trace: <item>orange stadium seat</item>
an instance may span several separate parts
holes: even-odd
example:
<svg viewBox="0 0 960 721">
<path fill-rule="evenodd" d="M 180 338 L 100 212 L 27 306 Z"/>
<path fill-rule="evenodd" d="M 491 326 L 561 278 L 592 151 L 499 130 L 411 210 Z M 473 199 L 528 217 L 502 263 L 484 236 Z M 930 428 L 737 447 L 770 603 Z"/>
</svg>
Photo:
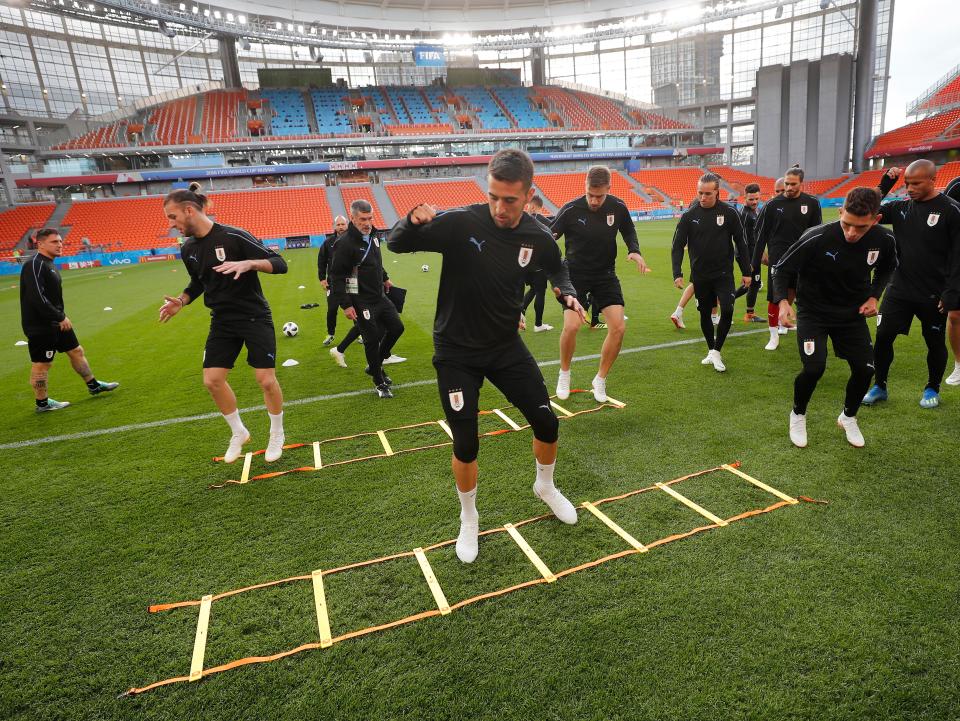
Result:
<svg viewBox="0 0 960 721">
<path fill-rule="evenodd" d="M 534 91 L 554 106 L 560 113 L 564 120 L 564 127 L 569 130 L 595 130 L 599 128 L 599 121 L 593 116 L 586 109 L 571 92 L 561 87 L 545 86 L 536 86 Z"/>
<path fill-rule="evenodd" d="M 106 251 L 134 250 L 168 246 L 175 243 L 169 236 L 169 223 L 163 213 L 161 196 L 142 198 L 78 201 L 73 204 L 62 222 L 62 226 L 70 228 L 65 240 L 64 255 L 72 255 L 84 250 L 83 238 L 87 238 L 92 246 L 103 246 Z"/>
<path fill-rule="evenodd" d="M 656 169 L 645 169 L 630 174 L 644 186 L 650 186 L 658 190 L 671 199 L 673 205 L 684 207 L 696 198 L 697 184 L 704 171 L 697 167 L 680 167 L 676 168 Z"/>
<path fill-rule="evenodd" d="M 932 142 L 943 136 L 951 129 L 960 123 L 960 107 L 949 111 L 928 117 L 924 119 L 884 133 L 877 137 L 867 152 L 870 157 L 906 147 Z"/>
<path fill-rule="evenodd" d="M 293 188 L 264 189 L 233 192 L 216 192 L 209 195 L 211 202 L 210 214 L 217 222 L 242 228 L 261 239 L 306 235 L 322 235 L 331 231 L 333 218 L 324 187 L 297 187 Z"/>
<path fill-rule="evenodd" d="M 745 186 L 752 183 L 756 183 L 760 185 L 761 198 L 768 199 L 773 196 L 775 179 L 770 177 L 757 175 L 752 173 L 728 166 L 709 166 L 709 170 L 719 176 L 738 191 L 737 197 L 741 197 Z"/>
<path fill-rule="evenodd" d="M 388 227 L 384 218 L 377 204 L 370 186 L 366 185 L 360 185 L 347 184 L 339 186 L 345 207 L 349 214 L 350 205 L 354 201 L 360 199 L 368 201 L 371 205 L 373 209 L 374 221 L 374 226 L 379 229 L 384 229 Z"/>
<path fill-rule="evenodd" d="M 384 126 L 390 135 L 402 136 L 415 135 L 432 135 L 453 133 L 452 125 L 437 123 L 435 124 L 399 124 Z"/>
<path fill-rule="evenodd" d="M 488 199 L 475 180 L 459 180 L 454 181 L 389 184 L 384 186 L 398 214 L 404 215 L 418 204 L 427 203 L 439 209 L 449 209 L 476 203 L 484 203 Z"/>
<path fill-rule="evenodd" d="M 574 199 L 583 195 L 585 191 L 586 173 L 561 173 L 557 174 L 541 174 L 536 176 L 535 184 L 551 202 L 559 208 Z M 616 171 L 611 171 L 611 193 L 625 202 L 630 211 L 647 211 L 663 207 L 658 203 L 652 203 L 643 199 L 634 189 L 630 182 Z"/>
<path fill-rule="evenodd" d="M 149 123 L 155 125 L 156 140 L 161 144 L 169 144 L 181 145 L 188 143 L 188 138 L 193 132 L 197 101 L 195 95 L 169 102 L 155 109 L 149 116 Z"/>
<path fill-rule="evenodd" d="M 6 255 L 12 251 L 27 232 L 43 228 L 56 208 L 55 204 L 32 204 L 17 206 L 0 212 L 0 251 Z"/>
<path fill-rule="evenodd" d="M 846 181 L 829 192 L 825 197 L 830 198 L 844 198 L 849 190 L 858 187 L 876 187 L 879 183 L 881 178 L 887 169 L 883 169 L 869 170 L 857 175 L 849 177 Z M 902 185 L 902 176 L 894 187 L 894 189 Z"/>
<path fill-rule="evenodd" d="M 575 95 L 583 104 L 591 112 L 599 119 L 599 128 L 606 130 L 626 130 L 640 127 L 636 124 L 628 121 L 619 107 L 612 101 L 606 97 L 581 91 L 573 91 Z"/>
<path fill-rule="evenodd" d="M 928 100 L 920 107 L 924 109 L 935 108 L 950 104 L 955 104 L 960 101 L 960 74 L 959 74 L 941 88 Z"/>
<path fill-rule="evenodd" d="M 830 191 L 849 178 L 848 174 L 838 177 L 825 179 L 813 180 L 806 180 L 804 184 L 804 191 L 811 195 L 818 196 L 824 196 Z"/>
<path fill-rule="evenodd" d="M 211 91 L 204 95 L 203 113 L 201 123 L 201 132 L 204 142 L 228 142 L 238 138 L 237 116 L 241 104 L 246 104 L 247 94 L 246 90 Z"/>
<path fill-rule="evenodd" d="M 955 178 L 960 177 L 960 161 L 951 161 L 942 166 L 938 170 L 935 185 L 938 190 L 942 190 L 946 188 L 949 183 Z"/>
</svg>

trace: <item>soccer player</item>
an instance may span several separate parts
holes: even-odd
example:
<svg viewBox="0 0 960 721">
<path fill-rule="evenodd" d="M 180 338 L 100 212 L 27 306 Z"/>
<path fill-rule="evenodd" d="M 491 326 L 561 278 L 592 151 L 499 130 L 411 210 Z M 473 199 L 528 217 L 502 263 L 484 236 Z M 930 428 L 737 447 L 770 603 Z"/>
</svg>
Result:
<svg viewBox="0 0 960 721">
<path fill-rule="evenodd" d="M 945 382 L 949 385 L 960 385 L 960 312 L 948 312 L 948 328 L 947 332 L 949 341 L 955 360 L 955 364 L 953 372 L 948 376 Z M 944 192 L 945 195 L 960 204 L 960 175 L 950 182 Z"/>
<path fill-rule="evenodd" d="M 771 270 L 784 254 L 808 229 L 818 226 L 822 223 L 821 209 L 818 200 L 802 191 L 805 171 L 795 166 L 786 171 L 783 179 L 784 193 L 771 199 L 760 212 L 757 223 L 757 240 L 751 264 L 754 269 L 759 269 L 766 254 L 768 263 Z M 773 290 L 768 274 L 768 322 L 770 337 L 765 350 L 776 350 L 779 346 L 779 335 L 786 334 L 789 322 L 781 322 L 778 306 L 773 300 Z"/>
<path fill-rule="evenodd" d="M 548 278 L 542 269 L 538 269 L 529 273 L 525 281 L 530 287 L 523 299 L 523 314 L 521 318 L 521 329 L 525 329 L 525 315 L 531 302 L 534 302 L 535 316 L 534 332 L 543 332 L 553 330 L 553 326 L 543 323 L 543 316 L 545 305 L 545 296 Z M 534 218 L 548 227 L 553 219 L 543 213 L 543 201 L 541 197 L 535 194 L 525 208 L 526 212 L 530 213 Z"/>
<path fill-rule="evenodd" d="M 866 318 L 877 315 L 877 302 L 897 266 L 896 245 L 892 232 L 879 225 L 880 195 L 874 188 L 858 187 L 847 193 L 838 221 L 810 229 L 779 260 L 772 272 L 772 297 L 785 317 L 792 320 L 794 314 L 790 301 L 791 289 L 795 290 L 798 305 L 797 338 L 803 369 L 794 381 L 794 402 L 789 421 L 789 436 L 794 445 L 803 449 L 807 444 L 806 415 L 808 403 L 826 367 L 828 337 L 832 340 L 835 354 L 848 362 L 850 369 L 843 410 L 837 420 L 851 446 L 862 447 L 865 442 L 857 422 L 856 414 L 873 375 L 873 351 Z"/>
<path fill-rule="evenodd" d="M 540 368 L 518 336 L 517 325 L 523 294 L 523 281 L 530 268 L 543 268 L 559 293 L 558 300 L 584 322 L 586 317 L 575 295 L 557 245 L 550 232 L 522 210 L 533 193 L 533 162 L 525 152 L 514 149 L 499 150 L 488 164 L 488 203 L 473 205 L 439 214 L 427 204 L 419 205 L 393 227 L 387 245 L 394 252 L 434 251 L 443 255 L 434 331 L 434 359 L 441 402 L 453 437 L 452 469 L 461 502 L 461 526 L 455 549 L 459 559 L 469 564 L 478 554 L 479 519 L 476 504 L 479 441 L 477 416 L 480 386 L 488 378 L 523 415 L 532 428 L 536 473 L 534 492 L 563 523 L 575 524 L 578 518 L 574 507 L 555 486 L 553 477 L 557 455 L 559 422 L 553 412 Z"/>
<path fill-rule="evenodd" d="M 551 225 L 554 237 L 566 237 L 566 261 L 569 267 L 570 278 L 579 299 L 591 295 L 591 307 L 604 315 L 607 332 L 602 348 L 598 372 L 592 382 L 593 395 L 598 402 L 606 402 L 606 378 L 620 351 L 625 331 L 623 294 L 615 270 L 617 249 L 616 236 L 620 233 L 628 249 L 627 258 L 636 264 L 641 273 L 649 271 L 639 248 L 634 223 L 624 202 L 609 194 L 611 179 L 610 170 L 603 166 L 593 166 L 586 172 L 586 194 L 564 205 Z M 570 308 L 564 311 L 564 324 L 560 340 L 560 369 L 556 392 L 558 399 L 569 398 L 571 362 L 576 348 L 576 337 L 580 324 L 579 315 Z"/>
<path fill-rule="evenodd" d="M 115 382 L 104 382 L 97 380 L 92 371 L 69 318 L 65 315 L 61 278 L 53 261 L 63 253 L 63 240 L 58 230 L 46 227 L 36 233 L 36 255 L 24 263 L 20 275 L 21 325 L 27 338 L 31 364 L 30 382 L 35 394 L 36 412 L 47 412 L 63 409 L 71 404 L 66 401 L 56 401 L 48 396 L 48 376 L 56 352 L 66 353 L 74 370 L 85 382 L 90 394 L 95 395 L 114 390 L 119 384 Z"/>
<path fill-rule="evenodd" d="M 939 393 L 948 358 L 945 342 L 946 314 L 950 312 L 960 313 L 960 206 L 935 189 L 936 165 L 923 158 L 910 164 L 904 173 L 900 168 L 893 167 L 881 178 L 880 193 L 885 196 L 903 174 L 909 199 L 884 203 L 881 208 L 882 223 L 892 226 L 896 239 L 899 265 L 884 296 L 877 323 L 875 346 L 876 381 L 862 400 L 866 406 L 888 399 L 887 382 L 889 370 L 894 358 L 894 343 L 898 334 L 908 335 L 914 316 L 920 321 L 922 335 L 927 347 L 928 378 L 920 400 L 921 408 L 934 408 L 940 404 Z"/>
<path fill-rule="evenodd" d="M 746 244 L 749 258 L 752 260 L 756 244 L 756 234 L 758 214 L 757 210 L 760 202 L 760 184 L 752 183 L 745 187 L 744 205 L 740 213 L 740 218 L 744 228 Z M 746 295 L 746 312 L 743 319 L 746 322 L 762 322 L 762 318 L 757 317 L 755 313 L 755 305 L 758 292 L 762 286 L 760 269 L 757 267 L 752 269 L 752 283 L 748 285 L 742 285 L 737 291 L 737 296 Z"/>
<path fill-rule="evenodd" d="M 721 357 L 721 350 L 732 323 L 735 289 L 731 266 L 735 256 L 741 270 L 743 284 L 748 287 L 751 283 L 751 271 L 740 217 L 735 209 L 719 200 L 720 177 L 708 172 L 698 182 L 698 203 L 690 208 L 681 216 L 675 231 L 671 252 L 675 287 L 683 290 L 685 283 L 682 274 L 684 247 L 688 248 L 690 257 L 691 279 L 697 296 L 701 328 L 708 347 L 708 354 L 701 362 L 705 365 L 713 365 L 716 371 L 723 372 L 726 368 Z M 719 300 L 720 320 L 715 332 L 711 316 L 711 307 Z"/>
<path fill-rule="evenodd" d="M 785 185 L 784 178 L 776 178 L 774 185 L 774 196 L 779 196 L 784 194 L 785 190 Z"/>
<path fill-rule="evenodd" d="M 159 322 L 166 322 L 203 294 L 205 305 L 211 310 L 211 321 L 202 359 L 204 384 L 231 430 L 231 438 L 223 460 L 231 464 L 241 455 L 243 445 L 250 441 L 250 434 L 240 416 L 236 397 L 227 379 L 243 346 L 247 348 L 247 363 L 254 369 L 256 379 L 262 390 L 270 422 L 270 431 L 265 456 L 267 463 L 281 458 L 285 438 L 283 426 L 282 391 L 275 374 L 276 340 L 271 311 L 260 284 L 258 273 L 287 273 L 287 265 L 282 257 L 266 247 L 245 230 L 213 222 L 205 213 L 210 200 L 201 193 L 199 183 L 194 182 L 186 189 L 173 190 L 166 197 L 162 208 L 171 225 L 187 238 L 180 252 L 191 282 L 178 296 L 167 296 L 159 314 Z"/>
<path fill-rule="evenodd" d="M 371 375 L 379 398 L 392 398 L 391 380 L 382 369 L 383 360 L 391 355 L 392 348 L 404 331 L 404 326 L 394 305 L 386 296 L 385 291 L 392 285 L 383 266 L 379 239 L 371 235 L 373 228 L 373 213 L 371 204 L 365 200 L 359 199 L 352 202 L 350 209 L 351 221 L 346 232 L 338 239 L 330 267 L 331 292 L 344 312 L 346 318 L 355 322 L 358 330 L 364 337 L 364 350 L 367 361 L 366 374 Z"/>
<path fill-rule="evenodd" d="M 339 214 L 334 220 L 334 228 L 332 233 L 328 234 L 318 253 L 318 276 L 321 284 L 326 292 L 327 306 L 326 326 L 327 336 L 323 342 L 323 346 L 328 346 L 333 342 L 336 329 L 336 324 L 339 308 L 330 291 L 328 274 L 329 266 L 337 239 L 347 230 L 348 224 L 347 219 Z"/>
</svg>

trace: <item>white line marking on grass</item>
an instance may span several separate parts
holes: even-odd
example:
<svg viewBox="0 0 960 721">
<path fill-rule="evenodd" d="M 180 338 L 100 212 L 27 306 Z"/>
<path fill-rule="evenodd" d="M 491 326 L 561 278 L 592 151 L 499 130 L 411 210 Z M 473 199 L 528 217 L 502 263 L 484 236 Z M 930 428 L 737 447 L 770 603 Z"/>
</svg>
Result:
<svg viewBox="0 0 960 721">
<path fill-rule="evenodd" d="M 167 426 L 221 417 L 219 411 L 200 414 L 132 424 L 47 437 L 0 444 L 0 450 L 16 449 L 58 442 L 83 439 L 98 436 Z M 284 408 L 320 402 L 373 394 L 374 388 L 363 389 L 303 398 L 284 402 Z M 623 355 L 703 343 L 703 339 L 698 337 L 620 350 L 620 355 Z M 436 378 L 427 379 L 397 384 L 395 388 L 410 388 L 436 384 Z M 766 328 L 754 330 L 734 332 L 728 334 L 727 338 L 768 332 Z M 600 359 L 599 353 L 573 357 L 573 363 Z M 240 409 L 242 413 L 266 410 L 263 404 Z M 537 362 L 540 367 L 559 365 L 559 359 Z"/>
</svg>

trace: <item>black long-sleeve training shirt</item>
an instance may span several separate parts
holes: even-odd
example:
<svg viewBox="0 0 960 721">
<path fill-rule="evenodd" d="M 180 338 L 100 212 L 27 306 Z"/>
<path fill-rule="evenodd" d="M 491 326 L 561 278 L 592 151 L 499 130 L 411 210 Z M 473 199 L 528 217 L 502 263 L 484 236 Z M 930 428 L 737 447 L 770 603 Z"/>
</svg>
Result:
<svg viewBox="0 0 960 721">
<path fill-rule="evenodd" d="M 859 318 L 859 307 L 871 297 L 879 299 L 897 266 L 896 243 L 892 232 L 878 225 L 874 226 L 856 243 L 848 243 L 838 220 L 809 230 L 790 248 L 773 269 L 773 299 L 776 304 L 787 298 L 791 281 L 799 275 L 797 286 L 797 303 L 802 313 L 810 312 L 829 322 L 848 322 Z"/>
<path fill-rule="evenodd" d="M 635 226 L 626 205 L 621 199 L 608 194 L 598 211 L 590 211 L 585 195 L 573 200 L 563 206 L 551 223 L 551 228 L 556 238 L 565 237 L 565 256 L 571 272 L 577 275 L 599 275 L 614 272 L 617 252 L 616 236 L 620 232 L 629 253 L 640 253 Z"/>
<path fill-rule="evenodd" d="M 413 225 L 408 216 L 393 227 L 388 239 L 388 249 L 398 253 L 429 251 L 442 253 L 443 257 L 434 328 L 434 340 L 437 350 L 491 350 L 516 338 L 522 305 L 524 279 L 531 269 L 543 268 L 551 281 L 566 296 L 576 296 L 558 246 L 549 231 L 525 212 L 516 228 L 503 230 L 495 225 L 487 204 L 477 204 L 441 213 L 425 225 Z"/>
<path fill-rule="evenodd" d="M 329 266 L 333 256 L 333 253 L 338 237 L 335 233 L 329 233 L 326 237 L 323 243 L 318 250 L 318 280 L 328 280 Z"/>
<path fill-rule="evenodd" d="M 674 235 L 671 254 L 674 278 L 682 277 L 682 263 L 685 246 L 690 254 L 691 278 L 712 278 L 732 272 L 732 262 L 736 259 L 744 276 L 751 276 L 751 268 L 744 237 L 744 230 L 736 209 L 719 200 L 712 208 L 704 208 L 698 203 L 685 211 L 678 222 Z"/>
<path fill-rule="evenodd" d="M 949 182 L 944 192 L 945 195 L 960 204 L 960 175 Z"/>
<path fill-rule="evenodd" d="M 335 301 L 344 309 L 352 306 L 356 303 L 374 304 L 385 297 L 384 282 L 388 280 L 388 276 L 383 266 L 379 239 L 372 232 L 366 240 L 354 224 L 350 223 L 347 230 L 337 239 L 329 269 L 330 289 Z M 347 281 L 355 275 L 357 280 L 357 293 L 351 292 L 347 287 Z"/>
<path fill-rule="evenodd" d="M 767 250 L 769 264 L 772 268 L 789 248 L 809 229 L 823 224 L 822 214 L 818 199 L 805 193 L 801 193 L 797 198 L 788 198 L 784 195 L 774 197 L 762 208 L 757 221 L 757 239 L 753 254 L 752 262 L 753 268 L 760 268 L 764 250 Z"/>
<path fill-rule="evenodd" d="M 269 305 L 263 293 L 258 272 L 248 270 L 235 280 L 233 274 L 222 274 L 212 269 L 227 261 L 269 259 L 274 274 L 287 273 L 287 264 L 280 255 L 267 248 L 251 234 L 242 229 L 215 223 L 209 233 L 201 238 L 189 237 L 181 248 L 181 256 L 192 282 L 183 290 L 189 297 L 191 303 L 203 294 L 205 304 L 211 311 L 211 316 L 217 320 L 234 320 L 250 318 L 272 318 Z"/>
<path fill-rule="evenodd" d="M 939 194 L 928 201 L 894 200 L 881 205 L 881 223 L 892 226 L 896 237 L 899 264 L 890 285 L 890 292 L 900 297 L 914 301 L 935 301 L 946 298 L 948 291 L 960 291 L 960 206 L 944 194 Z M 879 187 L 881 194 L 885 196 L 897 181 L 884 174 Z"/>
<path fill-rule="evenodd" d="M 757 229 L 758 211 L 745 205 L 740 211 L 740 219 L 744 228 L 745 242 L 752 262 L 752 257 L 757 241 Z"/>
<path fill-rule="evenodd" d="M 41 254 L 37 253 L 23 265 L 20 275 L 20 290 L 21 322 L 24 333 L 29 336 L 36 333 L 47 332 L 58 325 L 65 317 L 62 293 L 62 281 L 53 260 Z"/>
</svg>

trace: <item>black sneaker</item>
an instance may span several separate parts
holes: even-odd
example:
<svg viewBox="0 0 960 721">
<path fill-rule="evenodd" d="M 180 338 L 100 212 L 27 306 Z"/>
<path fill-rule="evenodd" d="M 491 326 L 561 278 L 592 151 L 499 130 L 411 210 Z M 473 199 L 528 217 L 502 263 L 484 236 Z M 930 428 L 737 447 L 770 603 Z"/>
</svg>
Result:
<svg viewBox="0 0 960 721">
<path fill-rule="evenodd" d="M 387 374 L 382 372 L 383 383 L 389 386 L 393 384 L 392 380 Z M 369 366 L 366 366 L 364 372 L 373 378 L 373 374 Z"/>
<path fill-rule="evenodd" d="M 88 389 L 91 395 L 97 395 L 101 393 L 111 391 L 115 389 L 119 386 L 119 382 L 106 382 L 100 381 L 96 388 Z"/>
<path fill-rule="evenodd" d="M 394 396 L 389 385 L 387 383 L 383 383 L 376 386 L 376 390 L 378 395 L 381 399 L 389 398 L 393 398 Z"/>
</svg>

